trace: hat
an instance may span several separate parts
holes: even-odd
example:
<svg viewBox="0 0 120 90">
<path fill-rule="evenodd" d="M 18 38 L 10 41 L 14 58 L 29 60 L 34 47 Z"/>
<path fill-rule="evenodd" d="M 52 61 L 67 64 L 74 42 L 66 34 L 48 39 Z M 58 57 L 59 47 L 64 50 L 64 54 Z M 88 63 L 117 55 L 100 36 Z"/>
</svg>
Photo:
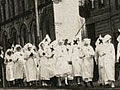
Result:
<svg viewBox="0 0 120 90">
<path fill-rule="evenodd" d="M 13 43 L 11 47 L 14 48 L 14 44 Z"/>
<path fill-rule="evenodd" d="M 32 47 L 32 51 L 33 49 L 36 53 L 37 52 L 37 48 L 34 44 Z"/>
<path fill-rule="evenodd" d="M 120 32 L 120 28 L 119 27 L 118 32 Z"/>
<path fill-rule="evenodd" d="M 41 48 L 41 44 L 49 45 L 51 42 L 51 40 L 48 34 L 46 34 L 45 38 L 39 43 L 38 47 Z"/>
<path fill-rule="evenodd" d="M 117 38 L 117 41 L 120 42 L 120 34 Z"/>
<path fill-rule="evenodd" d="M 38 46 L 40 48 L 41 48 L 41 44 L 45 43 L 42 41 L 41 41 Z"/>
<path fill-rule="evenodd" d="M 111 39 L 112 38 L 108 33 L 106 36 L 105 34 L 103 41 L 105 42 Z"/>
<path fill-rule="evenodd" d="M 14 52 L 16 52 L 18 48 L 22 49 L 21 45 L 17 44 L 14 48 Z"/>
<path fill-rule="evenodd" d="M 48 34 L 46 34 L 46 35 L 42 42 L 49 44 L 51 41 L 51 40 Z"/>
<path fill-rule="evenodd" d="M 29 48 L 27 47 L 32 48 L 33 45 L 31 43 L 27 43 L 24 47 L 24 50 L 27 50 Z"/>
<path fill-rule="evenodd" d="M 90 44 L 91 43 L 91 39 L 87 38 L 86 38 L 82 41 L 84 41 L 84 44 Z"/>
<path fill-rule="evenodd" d="M 50 43 L 50 47 L 56 47 L 57 43 L 58 43 L 57 40 L 54 40 L 54 41 Z"/>
<path fill-rule="evenodd" d="M 12 50 L 11 49 L 7 49 L 7 51 L 5 53 L 5 57 L 10 56 L 12 54 Z"/>
<path fill-rule="evenodd" d="M 3 48 L 1 45 L 0 47 L 1 51 Z"/>
<path fill-rule="evenodd" d="M 64 41 L 61 39 L 58 40 L 58 45 L 63 45 Z"/>
<path fill-rule="evenodd" d="M 98 38 L 99 39 L 97 39 L 95 44 L 96 46 L 100 44 L 100 39 L 102 42 L 103 38 L 100 34 Z"/>
</svg>

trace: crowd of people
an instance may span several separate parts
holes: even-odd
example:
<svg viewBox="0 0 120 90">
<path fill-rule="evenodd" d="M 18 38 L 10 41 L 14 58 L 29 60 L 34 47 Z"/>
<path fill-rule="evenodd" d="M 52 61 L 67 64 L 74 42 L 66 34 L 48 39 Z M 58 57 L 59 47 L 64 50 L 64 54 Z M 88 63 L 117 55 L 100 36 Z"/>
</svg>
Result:
<svg viewBox="0 0 120 90">
<path fill-rule="evenodd" d="M 6 67 L 6 79 L 8 82 L 9 86 L 17 85 L 19 86 L 23 86 L 23 82 L 27 82 L 25 83 L 30 86 L 38 84 L 40 81 L 42 86 L 47 86 L 51 80 L 51 86 L 53 82 L 54 85 L 62 86 L 62 84 L 64 80 L 64 85 L 69 85 L 69 84 L 68 80 L 72 80 L 74 81 L 76 85 L 81 86 L 82 81 L 87 88 L 88 84 L 92 87 L 94 86 L 93 82 L 94 63 L 94 59 L 97 65 L 98 63 L 99 77 L 98 84 L 108 86 L 115 87 L 114 83 L 115 81 L 115 50 L 113 45 L 111 42 L 112 37 L 110 35 L 106 35 L 103 37 L 99 36 L 99 37 L 96 42 L 96 47 L 94 51 L 93 47 L 90 44 L 92 39 L 86 38 L 81 41 L 79 38 L 75 38 L 74 40 L 70 41 L 67 39 L 56 40 L 51 42 L 51 41 L 48 35 L 46 35 L 45 39 L 39 43 L 38 47 L 40 48 L 38 48 L 30 43 L 28 43 L 23 47 L 20 45 L 16 45 L 7 50 L 5 53 L 4 63 Z M 118 49 L 117 58 L 117 62 L 119 62 L 120 52 L 119 47 Z M 53 77 L 56 77 L 56 80 L 52 80 Z M 120 41 L 120 38 L 118 38 L 118 41 Z M 120 45 L 119 43 L 118 48 Z"/>
</svg>

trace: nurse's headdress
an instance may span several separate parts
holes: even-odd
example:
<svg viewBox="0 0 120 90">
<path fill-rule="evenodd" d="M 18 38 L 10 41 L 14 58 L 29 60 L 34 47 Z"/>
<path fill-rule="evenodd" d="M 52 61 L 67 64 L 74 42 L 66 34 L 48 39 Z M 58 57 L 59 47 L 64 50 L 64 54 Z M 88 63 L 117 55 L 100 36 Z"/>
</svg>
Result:
<svg viewBox="0 0 120 90">
<path fill-rule="evenodd" d="M 18 52 L 22 50 L 22 49 L 21 45 L 19 45 L 17 44 L 14 48 L 14 52 Z"/>
<path fill-rule="evenodd" d="M 103 41 L 106 42 L 112 38 L 108 33 L 106 36 L 105 34 Z"/>
<path fill-rule="evenodd" d="M 92 40 L 88 38 L 84 38 L 86 39 L 83 39 L 84 43 L 84 46 L 86 44 L 90 45 L 91 41 Z"/>
</svg>

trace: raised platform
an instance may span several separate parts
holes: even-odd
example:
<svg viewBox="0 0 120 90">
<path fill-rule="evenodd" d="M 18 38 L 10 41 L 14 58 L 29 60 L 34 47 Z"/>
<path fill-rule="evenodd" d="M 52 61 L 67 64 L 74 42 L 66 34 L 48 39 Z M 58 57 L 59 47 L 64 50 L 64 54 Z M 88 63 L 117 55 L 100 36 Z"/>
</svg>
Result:
<svg viewBox="0 0 120 90">
<path fill-rule="evenodd" d="M 93 87 L 95 88 L 87 87 L 88 88 L 84 87 L 78 87 L 66 86 L 68 87 L 64 86 L 66 87 L 23 87 L 25 88 L 19 87 L 20 88 L 16 87 L 4 88 L 0 88 L 0 90 L 5 90 L 3 89 L 8 90 L 18 89 L 21 90 L 31 90 L 29 89 L 37 90 L 35 89 L 40 90 L 120 90 L 120 87 L 111 88 L 99 87 Z"/>
<path fill-rule="evenodd" d="M 65 86 L 63 85 L 59 87 L 60 86 L 36 86 L 26 87 L 28 86 L 21 87 L 13 86 L 15 87 L 10 87 L 0 88 L 0 90 L 5 90 L 3 89 L 8 90 L 12 90 L 16 89 L 23 90 L 30 90 L 31 89 L 36 90 L 34 89 L 43 90 L 49 90 L 47 89 L 54 90 L 69 90 L 67 89 L 72 90 L 120 90 L 120 82 L 118 79 L 115 83 L 115 88 L 113 88 L 101 86 L 96 82 L 93 82 L 94 86 L 93 89 L 88 83 L 88 87 L 84 87 L 86 86 L 82 83 L 81 82 L 82 86 L 70 85 L 72 86 Z"/>
</svg>

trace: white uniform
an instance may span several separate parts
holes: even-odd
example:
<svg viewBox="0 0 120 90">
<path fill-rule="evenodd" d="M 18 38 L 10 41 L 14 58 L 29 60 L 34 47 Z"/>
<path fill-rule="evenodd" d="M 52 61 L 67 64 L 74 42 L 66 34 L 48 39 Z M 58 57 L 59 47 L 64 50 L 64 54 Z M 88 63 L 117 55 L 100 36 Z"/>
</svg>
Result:
<svg viewBox="0 0 120 90">
<path fill-rule="evenodd" d="M 100 44 L 96 47 L 95 54 L 95 59 L 98 64 L 99 78 L 99 79 L 98 83 L 103 84 L 104 84 L 104 76 L 105 72 L 103 71 L 105 71 L 104 66 L 104 49 L 105 49 L 103 45 L 104 44 Z"/>
<path fill-rule="evenodd" d="M 119 62 L 120 56 L 120 41 L 117 46 L 117 62 Z"/>
<path fill-rule="evenodd" d="M 23 79 L 24 77 L 25 72 L 24 71 L 24 67 L 25 63 L 24 56 L 23 52 L 15 52 L 14 55 L 14 78 L 17 79 Z"/>
<path fill-rule="evenodd" d="M 67 57 L 65 57 L 69 59 L 67 59 L 68 61 L 67 60 L 69 68 L 70 74 L 69 72 L 68 78 L 69 80 L 73 80 L 73 72 L 72 59 L 72 46 L 70 45 L 66 45 L 67 53 Z"/>
<path fill-rule="evenodd" d="M 60 77 L 64 77 L 65 75 L 69 75 L 71 72 L 70 68 L 68 64 L 69 58 L 66 48 L 63 44 L 62 46 L 58 46 L 56 49 L 55 53 L 56 61 L 56 66 L 55 70 L 56 76 Z"/>
<path fill-rule="evenodd" d="M 120 60 L 120 34 L 117 39 L 118 43 L 117 48 L 117 62 L 119 62 Z M 120 75 L 119 74 L 118 81 L 120 79 Z M 119 71 L 119 73 L 120 73 L 120 72 Z"/>
<path fill-rule="evenodd" d="M 55 63 L 56 61 L 53 55 L 54 53 L 55 55 L 54 51 L 52 52 L 50 48 L 51 47 L 49 47 L 46 52 L 46 56 L 48 59 L 49 66 L 50 74 L 49 72 L 50 78 L 55 76 Z"/>
<path fill-rule="evenodd" d="M 13 55 L 10 55 L 10 56 L 6 53 L 12 50 L 8 49 L 5 54 L 5 59 L 4 63 L 6 64 L 6 79 L 7 81 L 11 81 L 15 80 L 14 77 L 14 68 L 13 70 L 14 64 L 13 59 Z"/>
<path fill-rule="evenodd" d="M 93 77 L 93 73 L 94 65 L 93 58 L 94 54 L 95 54 L 93 49 L 92 46 L 88 45 L 90 46 L 83 46 L 82 49 L 84 54 L 83 63 L 83 80 L 87 79 L 88 81 L 92 81 Z"/>
<path fill-rule="evenodd" d="M 82 71 L 83 73 L 82 68 L 83 60 L 80 58 L 84 56 L 81 54 L 83 52 L 79 49 L 81 48 L 77 45 L 74 45 L 73 48 L 72 59 L 73 71 L 73 75 L 76 76 L 82 76 Z"/>
<path fill-rule="evenodd" d="M 29 51 L 26 50 L 25 53 L 25 61 L 26 59 L 25 66 L 25 70 L 26 78 L 27 82 L 34 81 L 38 80 L 38 75 L 37 77 L 38 74 L 36 62 L 36 57 L 35 59 L 34 53 L 32 49 L 32 45 L 31 44 L 31 48 L 30 46 L 31 50 Z M 33 53 L 33 54 L 31 57 L 30 55 Z"/>
<path fill-rule="evenodd" d="M 52 60 L 53 59 L 49 57 L 51 57 L 50 53 L 51 54 L 49 50 L 50 50 L 49 46 L 48 48 L 45 48 L 45 50 L 39 49 L 40 61 L 40 78 L 43 80 L 50 80 L 51 77 L 53 77 L 53 71 L 51 66 Z"/>
<path fill-rule="evenodd" d="M 39 63 L 40 59 L 39 54 L 36 47 L 34 46 L 32 47 L 33 57 L 35 64 L 37 72 L 36 80 L 39 80 L 40 79 L 39 74 L 40 73 L 39 70 L 40 61 Z"/>
<path fill-rule="evenodd" d="M 104 70 L 105 74 L 104 77 L 105 83 L 106 85 L 109 80 L 111 81 L 115 81 L 115 52 L 114 47 L 112 43 L 107 43 L 109 44 L 104 44 L 104 49 L 105 47 L 104 51 L 105 55 L 104 56 L 104 64 L 105 72 Z"/>
</svg>

